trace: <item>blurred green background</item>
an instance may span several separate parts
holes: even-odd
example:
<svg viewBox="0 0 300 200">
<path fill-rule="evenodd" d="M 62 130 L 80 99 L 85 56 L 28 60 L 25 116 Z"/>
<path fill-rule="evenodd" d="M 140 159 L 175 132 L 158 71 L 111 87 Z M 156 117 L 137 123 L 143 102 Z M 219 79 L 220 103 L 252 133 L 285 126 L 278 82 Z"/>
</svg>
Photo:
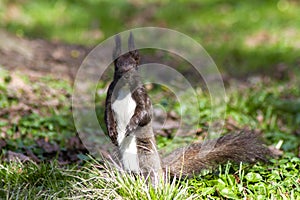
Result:
<svg viewBox="0 0 300 200">
<path fill-rule="evenodd" d="M 106 191 L 112 195 L 110 199 L 147 199 L 158 196 L 152 199 L 176 199 L 176 195 L 180 193 L 177 199 L 187 199 L 185 195 L 199 194 L 199 198 L 213 199 L 299 199 L 300 130 L 300 0 L 246 0 L 242 1 L 230 0 L 225 1 L 217 0 L 188 1 L 182 0 L 150 0 L 146 1 L 132 0 L 121 1 L 83 0 L 0 0 L 0 199 L 103 199 Z M 179 31 L 193 38 L 205 48 L 216 63 L 223 77 L 226 88 L 227 104 L 224 133 L 235 132 L 245 129 L 255 130 L 262 133 L 264 140 L 279 157 L 267 164 L 232 166 L 228 165 L 218 172 L 209 173 L 175 185 L 175 190 L 164 187 L 150 192 L 135 182 L 121 185 L 120 180 L 104 181 L 97 164 L 87 156 L 88 152 L 80 142 L 73 120 L 71 100 L 73 89 L 73 80 L 84 56 L 95 46 L 109 37 L 122 31 L 145 26 L 154 26 L 167 28 Z M 163 151 L 188 144 L 192 141 L 201 141 L 206 136 L 212 114 L 219 119 L 223 116 L 223 108 L 221 104 L 212 112 L 210 95 L 196 86 L 199 93 L 199 105 L 190 104 L 185 107 L 185 111 L 194 116 L 189 122 L 198 124 L 200 129 L 175 138 L 176 128 L 170 128 L 157 133 L 158 148 Z M 182 110 L 172 91 L 154 86 L 149 89 L 152 102 L 162 106 L 170 117 L 176 122 Z M 187 75 L 192 74 L 187 63 L 171 55 L 163 56 L 155 51 L 149 51 L 152 60 L 158 58 Z M 100 124 L 104 126 L 103 114 L 105 108 L 104 103 L 108 84 L 107 80 L 99 82 L 95 101 Z M 24 163 L 6 161 L 20 158 Z M 108 148 L 103 144 L 104 153 Z M 94 141 L 102 138 L 95 136 Z M 215 126 L 221 125 L 216 121 Z M 141 52 L 143 57 L 148 56 Z"/>
<path fill-rule="evenodd" d="M 0 26 L 21 37 L 40 38 L 55 41 L 80 44 L 93 47 L 103 40 L 121 31 L 136 27 L 151 26 L 165 27 L 182 32 L 192 37 L 202 44 L 215 61 L 219 68 L 231 75 L 242 77 L 249 74 L 258 73 L 269 75 L 274 75 L 274 70 L 278 65 L 292 68 L 299 67 L 300 60 L 299 56 L 300 42 L 300 1 L 274 0 L 261 1 L 257 0 L 239 1 L 232 0 L 226 1 L 215 0 L 191 1 L 177 0 L 173 1 L 165 0 L 151 0 L 147 1 L 129 0 L 125 1 L 79 0 L 0 0 Z"/>
</svg>

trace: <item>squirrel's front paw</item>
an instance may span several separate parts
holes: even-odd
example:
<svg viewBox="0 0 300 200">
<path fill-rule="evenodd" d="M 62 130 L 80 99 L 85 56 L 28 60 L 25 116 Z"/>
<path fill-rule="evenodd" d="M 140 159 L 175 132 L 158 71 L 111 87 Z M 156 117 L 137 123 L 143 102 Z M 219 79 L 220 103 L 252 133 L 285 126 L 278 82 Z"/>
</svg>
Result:
<svg viewBox="0 0 300 200">
<path fill-rule="evenodd" d="M 135 129 L 135 127 L 130 125 L 127 125 L 126 130 L 125 136 L 127 137 L 128 136 L 132 134 Z"/>
</svg>

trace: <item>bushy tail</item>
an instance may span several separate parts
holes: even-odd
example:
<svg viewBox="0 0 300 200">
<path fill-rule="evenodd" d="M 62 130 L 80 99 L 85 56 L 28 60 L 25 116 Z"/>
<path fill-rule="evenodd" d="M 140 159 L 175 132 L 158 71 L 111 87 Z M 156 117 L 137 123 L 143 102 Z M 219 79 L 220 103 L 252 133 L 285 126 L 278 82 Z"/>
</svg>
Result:
<svg viewBox="0 0 300 200">
<path fill-rule="evenodd" d="M 268 161 L 267 157 L 271 155 L 269 150 L 260 140 L 257 134 L 249 131 L 244 131 L 237 134 L 228 134 L 222 137 L 215 139 L 207 141 L 201 144 L 199 143 L 195 143 L 185 147 L 177 149 L 171 153 L 163 159 L 163 165 L 164 169 L 169 170 L 170 176 L 186 176 L 190 177 L 194 175 L 198 174 L 204 169 L 208 169 L 213 168 L 219 165 L 228 161 L 253 163 L 259 161 Z"/>
</svg>

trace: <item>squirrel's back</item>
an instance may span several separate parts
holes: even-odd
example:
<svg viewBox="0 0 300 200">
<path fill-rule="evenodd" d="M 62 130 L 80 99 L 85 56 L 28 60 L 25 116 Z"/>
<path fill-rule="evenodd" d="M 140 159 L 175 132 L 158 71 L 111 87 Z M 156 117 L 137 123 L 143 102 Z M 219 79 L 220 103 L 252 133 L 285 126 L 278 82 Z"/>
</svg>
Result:
<svg viewBox="0 0 300 200">
<path fill-rule="evenodd" d="M 259 138 L 258 134 L 250 131 L 242 131 L 244 132 L 228 134 L 216 139 L 206 141 L 203 143 L 195 143 L 188 146 L 177 149 L 165 157 L 162 162 L 165 170 L 169 171 L 172 176 L 177 176 L 182 175 L 183 177 L 187 176 L 190 177 L 194 175 L 198 174 L 204 169 L 210 169 L 228 161 L 253 163 L 259 161 L 268 161 L 267 157 L 271 154 L 267 147 L 263 145 Z"/>
</svg>

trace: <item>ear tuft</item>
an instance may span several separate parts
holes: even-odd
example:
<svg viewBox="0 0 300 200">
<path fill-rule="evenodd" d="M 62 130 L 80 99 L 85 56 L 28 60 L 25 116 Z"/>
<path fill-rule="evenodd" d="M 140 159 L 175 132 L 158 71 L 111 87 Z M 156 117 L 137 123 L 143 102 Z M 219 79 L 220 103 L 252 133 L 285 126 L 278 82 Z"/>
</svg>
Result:
<svg viewBox="0 0 300 200">
<path fill-rule="evenodd" d="M 113 51 L 113 60 L 117 59 L 119 57 L 121 53 L 121 39 L 119 35 L 116 35 L 115 38 L 115 47 Z"/>
<path fill-rule="evenodd" d="M 128 43 L 128 47 L 129 53 L 133 56 L 135 60 L 139 61 L 139 53 L 137 49 L 135 49 L 134 38 L 132 33 L 131 31 L 129 36 Z"/>
<path fill-rule="evenodd" d="M 128 43 L 128 47 L 129 51 L 131 51 L 135 50 L 134 39 L 132 32 L 131 31 L 129 36 Z"/>
</svg>

